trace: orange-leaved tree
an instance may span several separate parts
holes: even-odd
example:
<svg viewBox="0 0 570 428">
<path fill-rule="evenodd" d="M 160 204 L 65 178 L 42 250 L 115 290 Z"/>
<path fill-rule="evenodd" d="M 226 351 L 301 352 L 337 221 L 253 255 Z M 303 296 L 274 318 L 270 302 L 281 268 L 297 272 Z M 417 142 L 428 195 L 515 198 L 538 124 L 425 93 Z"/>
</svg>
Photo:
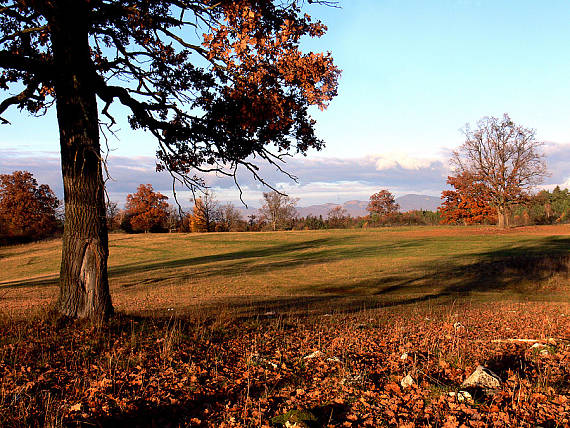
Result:
<svg viewBox="0 0 570 428">
<path fill-rule="evenodd" d="M 193 211 L 191 215 L 191 232 L 213 232 L 216 226 L 216 222 L 219 216 L 218 213 L 218 204 L 213 194 L 209 190 L 204 192 L 202 197 L 195 199 Z"/>
<path fill-rule="evenodd" d="M 168 197 L 158 192 L 155 192 L 151 184 L 140 184 L 136 193 L 127 195 L 126 208 L 126 214 L 129 218 L 130 224 L 134 231 L 141 231 L 148 232 L 152 230 L 156 230 L 165 228 L 167 220 L 169 216 L 169 205 L 166 201 Z"/>
<path fill-rule="evenodd" d="M 330 54 L 301 51 L 303 37 L 321 37 L 327 28 L 306 14 L 301 0 L 60 0 L 41 1 L 1 0 L 0 7 L 0 87 L 8 95 L 0 104 L 0 115 L 11 105 L 39 116 L 55 104 L 59 130 L 66 219 L 63 239 L 58 310 L 62 315 L 81 318 L 107 318 L 113 311 L 107 277 L 108 239 L 105 217 L 104 177 L 100 141 L 100 118 L 110 126 L 115 123 L 114 115 L 127 115 L 131 127 L 150 132 L 158 144 L 158 169 L 168 169 L 173 176 L 191 187 L 203 185 L 196 172 L 212 171 L 234 177 L 242 167 L 263 182 L 254 160 L 280 165 L 285 156 L 323 147 L 324 142 L 315 135 L 315 122 L 308 113 L 311 105 L 324 109 L 337 93 L 338 70 Z M 313 0 L 312 5 L 329 2 Z"/>
<path fill-rule="evenodd" d="M 382 190 L 370 196 L 369 203 L 367 207 L 367 211 L 372 215 L 376 215 L 381 216 L 390 214 L 398 212 L 399 206 L 395 201 L 394 195 L 387 190 Z"/>
<path fill-rule="evenodd" d="M 48 185 L 44 184 L 39 185 L 30 172 L 24 171 L 15 171 L 11 174 L 0 174 L 0 227 L 3 235 L 10 239 L 37 239 L 48 236 L 54 232 L 57 226 L 56 211 L 59 205 L 59 201 Z"/>
<path fill-rule="evenodd" d="M 497 209 L 490 205 L 491 197 L 489 189 L 484 183 L 477 179 L 467 172 L 464 172 L 456 176 L 448 176 L 447 183 L 455 189 L 442 191 L 442 204 L 439 208 L 441 215 L 441 223 L 446 224 L 469 224 L 484 223 L 495 224 L 497 220 Z"/>
</svg>

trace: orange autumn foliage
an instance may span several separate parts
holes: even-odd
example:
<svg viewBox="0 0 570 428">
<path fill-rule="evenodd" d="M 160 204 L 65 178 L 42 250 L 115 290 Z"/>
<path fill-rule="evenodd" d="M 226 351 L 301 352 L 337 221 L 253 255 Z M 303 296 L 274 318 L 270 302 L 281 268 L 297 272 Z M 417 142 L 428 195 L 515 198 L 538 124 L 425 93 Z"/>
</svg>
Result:
<svg viewBox="0 0 570 428">
<path fill-rule="evenodd" d="M 126 214 L 130 217 L 130 221 L 133 231 L 142 231 L 147 232 L 153 230 L 159 229 L 164 227 L 169 215 L 168 209 L 169 205 L 166 201 L 168 197 L 158 192 L 154 192 L 152 185 L 148 184 L 140 184 L 136 193 L 127 195 Z"/>
<path fill-rule="evenodd" d="M 37 239 L 48 236 L 54 232 L 57 226 L 56 210 L 59 205 L 58 200 L 48 185 L 44 184 L 39 185 L 30 172 L 24 171 L 15 171 L 11 174 L 0 174 L 0 234 L 10 239 Z"/>
<path fill-rule="evenodd" d="M 382 190 L 370 196 L 370 200 L 367 209 L 371 215 L 375 214 L 380 216 L 394 213 L 398 212 L 400 207 L 395 201 L 394 195 L 387 190 Z"/>
<path fill-rule="evenodd" d="M 441 224 L 471 224 L 484 223 L 495 224 L 497 221 L 497 210 L 489 204 L 490 197 L 488 188 L 469 173 L 465 172 L 455 177 L 449 175 L 447 182 L 455 189 L 442 191 L 443 204 L 439 209 L 442 217 Z"/>
</svg>

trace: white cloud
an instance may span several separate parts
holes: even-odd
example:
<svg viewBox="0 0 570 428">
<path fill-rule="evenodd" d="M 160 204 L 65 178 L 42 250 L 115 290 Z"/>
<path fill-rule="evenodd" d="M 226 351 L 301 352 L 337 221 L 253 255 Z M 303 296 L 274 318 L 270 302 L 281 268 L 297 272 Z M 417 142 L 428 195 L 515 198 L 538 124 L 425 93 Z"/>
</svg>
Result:
<svg viewBox="0 0 570 428">
<path fill-rule="evenodd" d="M 390 153 L 382 154 L 371 156 L 376 159 L 375 161 L 376 169 L 379 171 L 391 169 L 399 167 L 408 170 L 418 170 L 431 167 L 434 163 L 443 161 L 445 159 L 438 159 L 423 157 L 416 157 L 404 152 L 392 152 Z"/>
<path fill-rule="evenodd" d="M 408 193 L 438 196 L 446 186 L 446 181 L 449 170 L 444 152 L 439 156 L 423 156 L 402 152 L 393 152 L 386 154 L 376 154 L 358 158 L 301 157 L 289 159 L 283 168 L 300 179 L 297 183 L 291 181 L 274 167 L 266 164 L 260 164 L 259 175 L 278 188 L 294 197 L 299 197 L 301 206 L 330 202 L 341 203 L 347 200 L 365 200 L 373 193 L 381 189 L 387 189 L 399 196 Z M 111 199 L 123 204 L 128 193 L 134 192 L 140 183 L 151 183 L 155 189 L 171 196 L 172 180 L 168 173 L 155 172 L 156 159 L 151 156 L 124 157 L 111 154 L 109 158 L 109 169 L 112 179 L 108 183 L 108 191 Z M 37 153 L 0 149 L 0 173 L 8 173 L 20 169 L 31 171 L 40 183 L 48 183 L 61 198 L 62 191 L 59 155 L 55 153 Z M 570 144 L 559 144 L 549 143 L 545 148 L 549 169 L 553 174 L 545 181 L 544 188 L 552 188 L 558 185 L 570 188 Z M 210 174 L 205 177 L 208 185 L 214 188 L 219 201 L 239 202 L 239 193 L 231 178 Z M 245 171 L 239 171 L 238 180 L 242 188 L 244 200 L 251 206 L 258 206 L 263 192 L 269 190 Z M 188 205 L 192 194 L 179 187 L 178 196 L 182 205 Z"/>
</svg>

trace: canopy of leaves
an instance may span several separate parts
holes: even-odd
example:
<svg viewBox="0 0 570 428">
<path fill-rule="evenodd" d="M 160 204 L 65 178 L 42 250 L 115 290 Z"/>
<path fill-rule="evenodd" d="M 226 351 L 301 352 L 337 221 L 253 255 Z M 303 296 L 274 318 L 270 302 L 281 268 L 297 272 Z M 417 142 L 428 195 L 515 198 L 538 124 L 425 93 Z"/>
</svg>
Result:
<svg viewBox="0 0 570 428">
<path fill-rule="evenodd" d="M 126 214 L 130 219 L 130 225 L 134 231 L 142 231 L 147 232 L 155 229 L 159 229 L 164 227 L 169 216 L 169 206 L 166 201 L 168 197 L 159 193 L 154 191 L 151 184 L 140 184 L 136 193 L 127 195 L 126 210 Z"/>
<path fill-rule="evenodd" d="M 116 123 L 110 109 L 114 101 L 122 104 L 130 113 L 130 126 L 152 132 L 159 144 L 159 169 L 165 168 L 192 187 L 202 182 L 192 173 L 198 171 L 216 171 L 232 176 L 240 164 L 259 179 L 252 157 L 260 158 L 279 166 L 284 155 L 297 152 L 304 153 L 310 148 L 320 149 L 324 143 L 315 136 L 314 123 L 308 112 L 310 105 L 324 109 L 337 92 L 337 81 L 340 73 L 329 53 L 303 53 L 299 47 L 302 37 L 321 37 L 327 29 L 323 24 L 302 13 L 300 1 L 230 0 L 146 0 L 134 2 L 119 0 L 75 0 L 81 4 L 80 12 L 88 27 L 91 56 L 89 75 L 94 90 L 104 106 L 101 113 L 109 119 L 108 126 Z M 41 114 L 52 105 L 55 93 L 54 80 L 55 70 L 52 40 L 58 25 L 58 13 L 68 0 L 33 1 L 29 0 L 0 0 L 0 68 L 5 69 L 0 76 L 0 89 L 21 89 L 20 93 L 0 102 L 0 116 L 11 104 L 35 114 Z"/>
<path fill-rule="evenodd" d="M 447 182 L 455 190 L 446 190 L 442 192 L 443 203 L 439 210 L 441 214 L 441 223 L 446 224 L 469 224 L 482 223 L 493 224 L 497 222 L 497 211 L 495 207 L 490 206 L 490 191 L 486 185 L 468 173 L 469 172 L 465 172 L 455 177 L 449 176 Z"/>
<path fill-rule="evenodd" d="M 382 190 L 377 193 L 371 195 L 369 203 L 367 209 L 371 215 L 374 214 L 381 216 L 397 212 L 399 209 L 399 205 L 395 201 L 395 197 L 387 190 Z"/>
<path fill-rule="evenodd" d="M 57 226 L 56 211 L 60 203 L 48 185 L 39 185 L 30 172 L 24 171 L 16 171 L 11 174 L 0 174 L 0 234 L 10 239 L 37 239 L 48 236 L 54 232 Z"/>
</svg>

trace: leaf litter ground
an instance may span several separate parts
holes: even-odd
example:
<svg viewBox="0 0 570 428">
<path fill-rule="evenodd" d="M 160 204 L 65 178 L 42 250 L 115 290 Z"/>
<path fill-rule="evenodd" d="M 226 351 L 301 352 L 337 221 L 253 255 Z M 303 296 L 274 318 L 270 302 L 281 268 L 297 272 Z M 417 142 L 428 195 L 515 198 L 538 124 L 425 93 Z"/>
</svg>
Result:
<svg viewBox="0 0 570 428">
<path fill-rule="evenodd" d="M 101 326 L 62 322 L 45 313 L 25 319 L 5 318 L 1 320 L 0 359 L 0 426 L 372 426 L 569 426 L 570 415 L 570 303 L 521 302 L 446 302 L 368 308 L 360 307 L 346 312 L 265 312 L 197 311 L 192 313 L 118 314 L 109 324 Z M 461 382 L 480 364 L 501 376 L 501 387 L 490 396 L 473 390 L 470 400 L 459 394 Z M 400 381 L 409 374 L 414 384 L 404 388 Z M 305 421 L 294 422 L 295 411 L 309 416 Z"/>
</svg>

